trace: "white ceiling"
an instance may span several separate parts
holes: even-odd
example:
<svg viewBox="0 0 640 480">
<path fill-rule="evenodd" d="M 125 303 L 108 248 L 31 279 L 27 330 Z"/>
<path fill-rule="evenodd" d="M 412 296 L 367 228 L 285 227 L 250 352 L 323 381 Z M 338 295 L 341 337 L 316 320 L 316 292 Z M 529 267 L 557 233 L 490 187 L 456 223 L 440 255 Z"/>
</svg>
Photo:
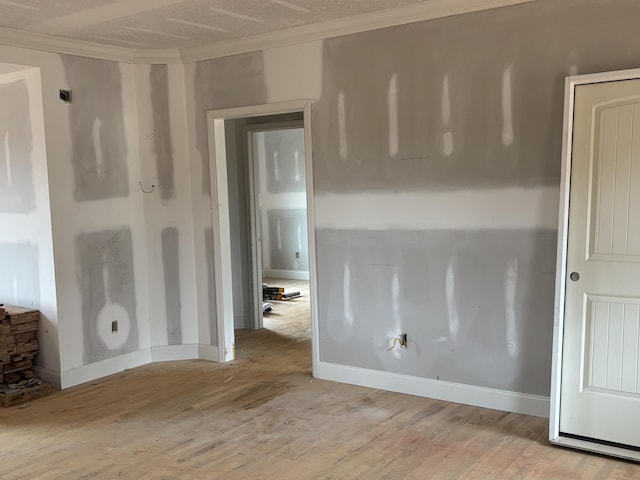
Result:
<svg viewBox="0 0 640 480">
<path fill-rule="evenodd" d="M 87 41 L 112 46 L 143 50 L 152 49 L 179 50 L 307 25 L 404 6 L 421 3 L 428 3 L 434 0 L 0 0 L 0 27 Z"/>
</svg>

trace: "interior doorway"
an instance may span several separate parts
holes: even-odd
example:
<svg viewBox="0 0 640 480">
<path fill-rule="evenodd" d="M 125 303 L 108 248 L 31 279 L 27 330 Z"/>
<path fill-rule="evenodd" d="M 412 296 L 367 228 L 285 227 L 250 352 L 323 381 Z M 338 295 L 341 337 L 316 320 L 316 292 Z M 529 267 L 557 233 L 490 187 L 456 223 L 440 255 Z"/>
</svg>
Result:
<svg viewBox="0 0 640 480">
<path fill-rule="evenodd" d="M 260 123 L 250 122 L 245 129 L 247 144 L 247 161 L 249 168 L 249 197 L 251 232 L 252 270 L 252 281 L 258 292 L 254 295 L 253 320 L 252 329 L 263 329 L 265 316 L 269 318 L 284 315 L 283 321 L 288 320 L 286 302 L 302 304 L 308 301 L 309 262 L 306 179 L 305 172 L 304 127 L 302 116 L 293 114 L 290 120 L 282 121 L 282 117 L 272 116 L 259 118 Z"/>
<path fill-rule="evenodd" d="M 235 358 L 236 336 L 241 342 L 246 332 L 263 328 L 278 331 L 278 335 L 304 337 L 304 332 L 294 333 L 296 328 L 303 327 L 306 316 L 306 335 L 311 337 L 311 362 L 314 375 L 318 361 L 315 268 L 315 250 L 311 143 L 310 102 L 305 101 L 291 102 L 208 112 L 212 184 L 212 201 L 216 297 L 220 359 L 227 363 Z M 264 316 L 263 283 L 270 287 L 268 301 L 272 310 Z M 297 291 L 301 296 L 288 301 L 286 295 Z"/>
</svg>

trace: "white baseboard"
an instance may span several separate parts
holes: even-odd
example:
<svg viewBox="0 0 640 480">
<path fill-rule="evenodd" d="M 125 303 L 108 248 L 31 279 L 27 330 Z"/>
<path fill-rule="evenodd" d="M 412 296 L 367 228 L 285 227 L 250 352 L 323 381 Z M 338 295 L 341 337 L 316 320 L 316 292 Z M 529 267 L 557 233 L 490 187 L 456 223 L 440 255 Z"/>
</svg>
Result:
<svg viewBox="0 0 640 480">
<path fill-rule="evenodd" d="M 323 362 L 319 362 L 317 370 L 318 378 L 327 380 L 425 397 L 452 402 L 540 417 L 548 418 L 550 406 L 549 397 L 518 393 L 494 389 L 434 380 L 400 374 L 378 371 Z"/>
<path fill-rule="evenodd" d="M 151 347 L 152 362 L 161 362 L 199 359 L 199 349 L 197 344 L 188 344 L 186 345 L 180 345 L 158 346 Z"/>
<path fill-rule="evenodd" d="M 60 389 L 68 388 L 129 369 L 155 362 L 175 361 L 197 359 L 220 362 L 219 348 L 215 346 L 193 344 L 183 345 L 156 346 L 110 359 L 71 369 L 61 372 L 35 367 L 35 369 L 44 381 L 51 382 L 54 387 Z"/>
<path fill-rule="evenodd" d="M 202 360 L 206 360 L 216 362 L 220 362 L 220 352 L 217 346 L 206 345 L 200 344 L 198 347 L 198 358 Z"/>
<path fill-rule="evenodd" d="M 286 279 L 299 280 L 309 280 L 309 271 L 296 271 L 286 270 L 268 269 L 263 270 L 263 277 Z"/>
<path fill-rule="evenodd" d="M 152 362 L 151 348 L 146 348 L 141 350 L 124 355 L 75 368 L 67 370 L 61 372 L 61 378 L 60 387 L 64 389 L 113 374 L 121 372 L 127 369 L 138 367 Z"/>
<path fill-rule="evenodd" d="M 39 376 L 43 380 L 52 384 L 53 387 L 57 389 L 61 389 L 61 376 L 60 371 L 48 369 L 42 367 L 34 366 L 33 369 Z"/>
</svg>

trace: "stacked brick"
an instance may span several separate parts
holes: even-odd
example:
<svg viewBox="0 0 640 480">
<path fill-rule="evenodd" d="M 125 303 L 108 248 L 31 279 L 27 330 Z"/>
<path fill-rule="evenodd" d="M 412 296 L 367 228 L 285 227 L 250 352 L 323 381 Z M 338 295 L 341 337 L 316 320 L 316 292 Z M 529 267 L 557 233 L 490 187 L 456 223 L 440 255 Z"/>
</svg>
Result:
<svg viewBox="0 0 640 480">
<path fill-rule="evenodd" d="M 39 346 L 37 334 L 40 316 L 39 311 L 16 307 L 0 305 L 0 384 L 13 384 L 22 380 L 36 378 L 33 368 L 33 360 L 38 352 Z"/>
</svg>

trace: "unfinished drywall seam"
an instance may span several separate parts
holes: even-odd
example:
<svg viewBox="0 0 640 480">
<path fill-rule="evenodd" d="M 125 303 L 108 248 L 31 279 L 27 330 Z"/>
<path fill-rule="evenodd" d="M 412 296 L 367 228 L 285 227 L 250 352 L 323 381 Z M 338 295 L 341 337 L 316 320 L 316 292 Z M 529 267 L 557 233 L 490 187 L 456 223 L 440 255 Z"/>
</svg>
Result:
<svg viewBox="0 0 640 480">
<path fill-rule="evenodd" d="M 153 129 L 151 133 L 155 154 L 158 183 L 161 199 L 166 200 L 175 197 L 174 174 L 174 154 L 171 136 L 171 118 L 169 110 L 169 98 L 168 69 L 166 65 L 152 65 L 150 68 L 151 102 L 153 110 Z"/>
<path fill-rule="evenodd" d="M 127 197 L 129 193 L 129 177 L 127 161 L 128 149 L 124 127 L 124 107 L 122 101 L 122 93 L 123 88 L 120 67 L 117 63 L 63 55 L 62 59 L 66 70 L 67 81 L 73 92 L 73 102 L 69 105 L 73 164 L 76 184 L 75 199 L 79 201 L 98 200 L 120 197 Z M 116 99 L 106 93 L 115 93 Z"/>
</svg>

